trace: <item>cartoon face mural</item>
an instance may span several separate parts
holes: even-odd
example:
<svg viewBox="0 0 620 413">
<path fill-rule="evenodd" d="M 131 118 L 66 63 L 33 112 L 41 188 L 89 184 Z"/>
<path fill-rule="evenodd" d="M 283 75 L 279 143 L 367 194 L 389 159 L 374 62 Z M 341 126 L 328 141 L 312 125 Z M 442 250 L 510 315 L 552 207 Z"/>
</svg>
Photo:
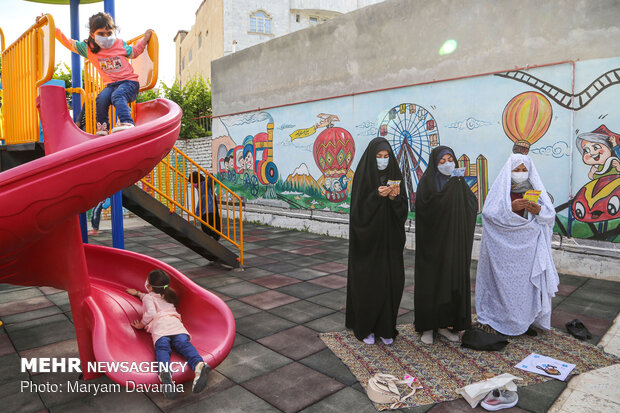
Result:
<svg viewBox="0 0 620 413">
<path fill-rule="evenodd" d="M 580 189 L 573 201 L 573 213 L 576 219 L 583 222 L 598 222 L 607 221 L 620 218 L 620 175 L 607 175 L 590 182 Z"/>
<path fill-rule="evenodd" d="M 620 174 L 620 161 L 618 157 L 620 150 L 619 141 L 620 143 L 620 135 L 609 130 L 604 124 L 592 132 L 580 134 L 577 138 L 576 142 L 577 148 L 581 154 L 583 162 L 588 165 L 592 165 L 588 174 L 589 179 L 598 178 L 602 176 Z"/>
<path fill-rule="evenodd" d="M 355 143 L 351 134 L 343 128 L 331 126 L 327 126 L 325 130 L 320 133 L 314 143 L 313 150 L 315 162 L 323 174 L 325 182 L 324 184 L 325 196 L 330 202 L 343 202 L 348 196 L 348 189 L 346 184 L 347 174 L 349 170 L 355 154 Z"/>
</svg>

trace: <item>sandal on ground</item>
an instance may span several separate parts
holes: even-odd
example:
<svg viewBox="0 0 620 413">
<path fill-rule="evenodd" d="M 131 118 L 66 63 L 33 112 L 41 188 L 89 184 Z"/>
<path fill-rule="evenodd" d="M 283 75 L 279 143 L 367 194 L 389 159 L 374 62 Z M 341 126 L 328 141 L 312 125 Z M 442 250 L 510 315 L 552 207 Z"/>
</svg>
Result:
<svg viewBox="0 0 620 413">
<path fill-rule="evenodd" d="M 578 318 L 566 323 L 566 328 L 569 333 L 577 339 L 582 340 L 591 339 L 592 335 L 582 322 Z"/>
</svg>

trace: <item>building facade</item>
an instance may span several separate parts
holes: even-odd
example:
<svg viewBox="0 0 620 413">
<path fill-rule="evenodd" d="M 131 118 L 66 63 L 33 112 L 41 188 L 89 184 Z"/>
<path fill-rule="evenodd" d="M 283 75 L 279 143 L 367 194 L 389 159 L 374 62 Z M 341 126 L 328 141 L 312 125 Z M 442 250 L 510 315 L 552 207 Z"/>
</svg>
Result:
<svg viewBox="0 0 620 413">
<path fill-rule="evenodd" d="M 221 0 L 204 0 L 197 10 L 195 23 L 189 31 L 179 30 L 174 39 L 176 52 L 176 78 L 182 83 L 200 74 L 206 79 L 211 79 L 211 61 L 224 56 L 292 32 L 314 26 L 338 16 L 369 5 L 381 2 L 385 0 Z"/>
</svg>

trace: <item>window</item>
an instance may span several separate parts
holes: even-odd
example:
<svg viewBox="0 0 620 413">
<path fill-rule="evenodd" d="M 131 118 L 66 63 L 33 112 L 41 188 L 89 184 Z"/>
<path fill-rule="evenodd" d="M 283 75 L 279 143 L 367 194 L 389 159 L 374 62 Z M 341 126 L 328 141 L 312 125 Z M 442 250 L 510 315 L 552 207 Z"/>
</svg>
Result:
<svg viewBox="0 0 620 413">
<path fill-rule="evenodd" d="M 191 63 L 193 56 L 192 49 L 190 49 L 189 52 L 188 57 L 188 61 L 190 61 Z"/>
<path fill-rule="evenodd" d="M 296 16 L 296 22 L 299 23 L 300 21 L 300 16 L 298 13 Z"/>
<path fill-rule="evenodd" d="M 202 34 L 199 34 L 198 37 L 198 48 L 201 48 L 202 44 Z"/>
<path fill-rule="evenodd" d="M 318 18 L 318 17 L 311 16 L 310 18 L 309 16 L 309 20 L 310 24 L 317 24 L 319 19 Z"/>
<path fill-rule="evenodd" d="M 261 11 L 257 11 L 250 16 L 250 32 L 259 33 L 271 34 L 271 19 L 265 12 Z"/>
<path fill-rule="evenodd" d="M 185 68 L 185 57 L 183 57 L 182 60 L 182 70 L 186 69 Z"/>
</svg>

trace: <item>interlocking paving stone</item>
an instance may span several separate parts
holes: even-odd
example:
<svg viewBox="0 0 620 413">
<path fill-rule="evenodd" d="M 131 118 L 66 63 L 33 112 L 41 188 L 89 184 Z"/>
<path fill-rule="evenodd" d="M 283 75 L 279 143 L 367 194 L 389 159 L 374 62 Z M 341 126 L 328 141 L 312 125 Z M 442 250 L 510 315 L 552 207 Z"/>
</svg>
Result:
<svg viewBox="0 0 620 413">
<path fill-rule="evenodd" d="M 65 304 L 69 304 L 69 297 L 67 292 L 59 292 L 61 293 L 52 294 L 47 296 L 48 299 L 58 306 L 64 305 Z"/>
<path fill-rule="evenodd" d="M 284 272 L 285 275 L 301 280 L 306 281 L 327 275 L 327 273 L 325 272 L 309 268 L 297 268 L 291 271 Z"/>
<path fill-rule="evenodd" d="M 280 288 L 279 287 L 278 291 L 300 298 L 306 298 L 332 291 L 331 289 L 307 282 L 303 282 L 294 284 Z"/>
<path fill-rule="evenodd" d="M 267 289 L 263 287 L 257 285 L 246 281 L 242 281 L 235 283 L 213 288 L 217 291 L 231 297 L 237 298 L 259 293 L 262 292 L 267 291 Z"/>
<path fill-rule="evenodd" d="M 334 273 L 347 270 L 347 265 L 339 263 L 333 262 L 327 262 L 325 263 L 316 265 L 311 268 L 321 271 L 323 271 L 329 273 Z"/>
<path fill-rule="evenodd" d="M 265 276 L 252 279 L 250 282 L 260 285 L 266 288 L 273 289 L 282 287 L 288 285 L 298 283 L 300 282 L 300 280 L 290 277 L 284 275 L 275 274 L 271 275 Z"/>
<path fill-rule="evenodd" d="M 24 288 L 24 289 L 8 291 L 0 293 L 0 304 L 10 303 L 25 300 L 36 297 L 40 297 L 44 294 L 36 288 Z"/>
<path fill-rule="evenodd" d="M 291 303 L 299 300 L 299 298 L 292 296 L 276 291 L 266 291 L 264 292 L 239 298 L 239 300 L 259 308 L 263 310 L 267 310 Z"/>
<path fill-rule="evenodd" d="M 21 359 L 17 353 L 12 353 L 0 357 L 0 385 L 8 383 L 18 383 L 22 380 L 28 380 L 29 376 L 28 373 L 21 373 Z M 18 391 L 20 389 L 16 388 L 14 391 Z"/>
<path fill-rule="evenodd" d="M 20 381 L 13 382 L 0 385 L 0 404 L 2 411 L 14 413 L 21 413 L 42 412 L 47 411 L 37 392 L 25 391 L 21 392 Z M 27 378 L 22 379 L 27 381 Z"/>
<path fill-rule="evenodd" d="M 572 293 L 578 288 L 577 286 L 573 286 L 566 284 L 559 284 L 558 287 L 558 291 L 556 295 L 564 296 L 568 296 Z"/>
<path fill-rule="evenodd" d="M 238 346 L 252 341 L 248 338 L 236 332 L 233 346 Z"/>
<path fill-rule="evenodd" d="M 250 338 L 255 340 L 275 333 L 291 327 L 295 325 L 294 323 L 272 314 L 262 311 L 262 312 L 244 317 L 240 319 L 236 320 L 237 330 L 240 333 Z"/>
<path fill-rule="evenodd" d="M 309 282 L 325 287 L 332 289 L 339 289 L 345 287 L 347 283 L 347 279 L 344 277 L 336 275 L 331 275 L 323 277 L 316 278 L 309 281 Z"/>
<path fill-rule="evenodd" d="M 270 313 L 274 314 L 298 324 L 302 324 L 309 321 L 325 316 L 334 312 L 334 310 L 326 307 L 303 300 L 302 300 L 269 310 Z"/>
<path fill-rule="evenodd" d="M 294 245 L 295 244 L 306 246 L 313 246 L 318 245 L 325 244 L 325 241 L 317 240 L 304 239 L 304 240 L 293 241 Z"/>
<path fill-rule="evenodd" d="M 318 304 L 327 307 L 337 310 L 344 308 L 346 301 L 346 292 L 339 290 L 333 290 L 329 292 L 308 298 L 307 300 Z"/>
<path fill-rule="evenodd" d="M 8 335 L 0 332 L 0 357 L 6 355 L 15 353 L 16 351 L 11 342 Z"/>
<path fill-rule="evenodd" d="M 376 413 L 376 409 L 365 394 L 358 391 L 350 387 L 347 387 L 314 404 L 303 410 L 302 413 L 340 413 L 344 412 L 367 413 Z"/>
<path fill-rule="evenodd" d="M 556 309 L 571 313 L 587 315 L 593 317 L 606 319 L 612 321 L 618 313 L 618 309 L 611 308 L 603 303 L 600 303 L 596 301 L 591 301 L 578 297 L 574 297 L 574 292 L 562 302 Z"/>
<path fill-rule="evenodd" d="M 71 357 L 79 357 L 79 354 L 76 339 L 70 339 L 26 350 L 20 350 L 19 353 L 20 357 L 25 358 L 34 358 Z"/>
<path fill-rule="evenodd" d="M 9 335 L 21 330 L 35 328 L 39 328 L 43 329 L 47 328 L 47 325 L 65 321 L 68 320 L 64 314 L 60 313 L 61 314 L 56 314 L 45 317 L 38 318 L 18 323 L 7 324 L 5 327 Z"/>
<path fill-rule="evenodd" d="M 344 329 L 345 321 L 345 314 L 340 312 L 336 312 L 327 316 L 305 323 L 304 325 L 315 330 L 319 332 L 329 332 L 340 331 Z"/>
<path fill-rule="evenodd" d="M 223 375 L 237 383 L 241 383 L 253 378 L 267 373 L 292 362 L 292 360 L 269 349 L 255 342 L 250 342 L 234 347 L 231 351 L 227 358 L 215 369 Z"/>
<path fill-rule="evenodd" d="M 21 313 L 55 305 L 46 297 L 41 295 L 36 297 L 18 301 L 3 303 L 5 304 L 0 304 L 0 317 L 3 317 L 9 315 Z"/>
<path fill-rule="evenodd" d="M 252 249 L 252 254 L 256 256 L 267 256 L 280 253 L 282 251 L 280 251 L 276 249 L 265 247 L 261 247 L 263 248 Z"/>
<path fill-rule="evenodd" d="M 61 309 L 56 306 L 50 306 L 39 309 L 10 315 L 4 316 L 2 318 L 3 323 L 7 326 L 11 324 L 27 321 L 62 313 Z"/>
<path fill-rule="evenodd" d="M 579 287 L 586 283 L 588 280 L 588 278 L 583 277 L 564 274 L 559 274 L 560 282 L 562 284 L 571 285 Z"/>
<path fill-rule="evenodd" d="M 559 380 L 552 380 L 545 382 L 523 387 L 519 387 L 518 396 L 519 394 L 519 400 L 516 407 L 523 409 L 530 412 L 540 413 L 547 412 L 557 398 L 567 386 L 567 383 Z"/>
<path fill-rule="evenodd" d="M 108 413 L 115 408 L 123 412 L 142 413 L 161 413 L 161 410 L 149 399 L 145 393 L 133 392 L 126 392 L 122 388 L 120 392 L 101 393 L 96 396 L 85 397 L 57 406 L 51 413 L 59 412 L 66 413 L 81 413 L 85 412 L 92 413 Z"/>
<path fill-rule="evenodd" d="M 270 271 L 261 268 L 255 267 L 245 268 L 243 271 L 234 271 L 234 276 L 240 279 L 246 280 L 250 280 L 261 277 L 272 275 L 274 275 L 274 273 Z"/>
<path fill-rule="evenodd" d="M 343 384 L 299 363 L 292 363 L 268 374 L 251 380 L 241 385 L 286 413 L 296 412 L 343 388 Z M 312 392 L 306 391 L 312 388 Z"/>
<path fill-rule="evenodd" d="M 570 313 L 557 309 L 552 312 L 551 322 L 551 326 L 566 332 L 566 323 L 576 318 L 580 320 L 592 334 L 592 335 L 601 337 L 609 328 L 611 324 L 610 320 L 593 317 L 581 314 Z"/>
<path fill-rule="evenodd" d="M 75 337 L 74 325 L 65 316 L 64 320 L 54 322 L 46 324 L 44 328 L 34 327 L 22 329 L 9 333 L 11 340 L 18 351 L 31 349 L 73 338 Z"/>
<path fill-rule="evenodd" d="M 326 250 L 317 248 L 309 247 L 306 247 L 298 249 L 289 251 L 292 253 L 304 256 L 310 256 L 326 252 Z"/>
<path fill-rule="evenodd" d="M 231 310 L 235 319 L 239 319 L 246 316 L 260 312 L 262 310 L 251 305 L 241 302 L 237 300 L 231 300 L 226 303 Z"/>
<path fill-rule="evenodd" d="M 267 264 L 272 264 L 278 262 L 277 260 L 270 257 L 271 256 L 267 256 L 265 257 L 259 257 L 251 258 L 247 260 L 244 260 L 244 265 L 255 267 L 253 266 L 263 267 Z"/>
<path fill-rule="evenodd" d="M 288 329 L 267 337 L 258 340 L 258 342 L 283 355 L 292 359 L 297 360 L 306 357 L 319 351 L 325 348 L 325 345 L 316 332 L 304 326 L 298 325 L 298 326 Z"/>
<path fill-rule="evenodd" d="M 194 278 L 193 281 L 198 284 L 207 289 L 211 290 L 215 288 L 222 287 L 228 285 L 237 283 L 243 281 L 235 276 L 231 276 L 227 274 L 220 274 L 218 275 L 203 276 L 198 278 Z"/>
<path fill-rule="evenodd" d="M 255 413 L 272 413 L 281 412 L 278 409 L 256 396 L 249 391 L 240 386 L 235 386 L 218 393 L 207 399 L 200 400 L 199 402 L 174 410 L 174 413 L 192 413 L 196 412 L 215 413 L 250 412 Z"/>
<path fill-rule="evenodd" d="M 295 263 L 288 261 L 283 262 L 279 262 L 263 264 L 258 265 L 259 267 L 276 273 L 289 275 L 289 272 L 297 270 L 300 266 Z"/>
</svg>

